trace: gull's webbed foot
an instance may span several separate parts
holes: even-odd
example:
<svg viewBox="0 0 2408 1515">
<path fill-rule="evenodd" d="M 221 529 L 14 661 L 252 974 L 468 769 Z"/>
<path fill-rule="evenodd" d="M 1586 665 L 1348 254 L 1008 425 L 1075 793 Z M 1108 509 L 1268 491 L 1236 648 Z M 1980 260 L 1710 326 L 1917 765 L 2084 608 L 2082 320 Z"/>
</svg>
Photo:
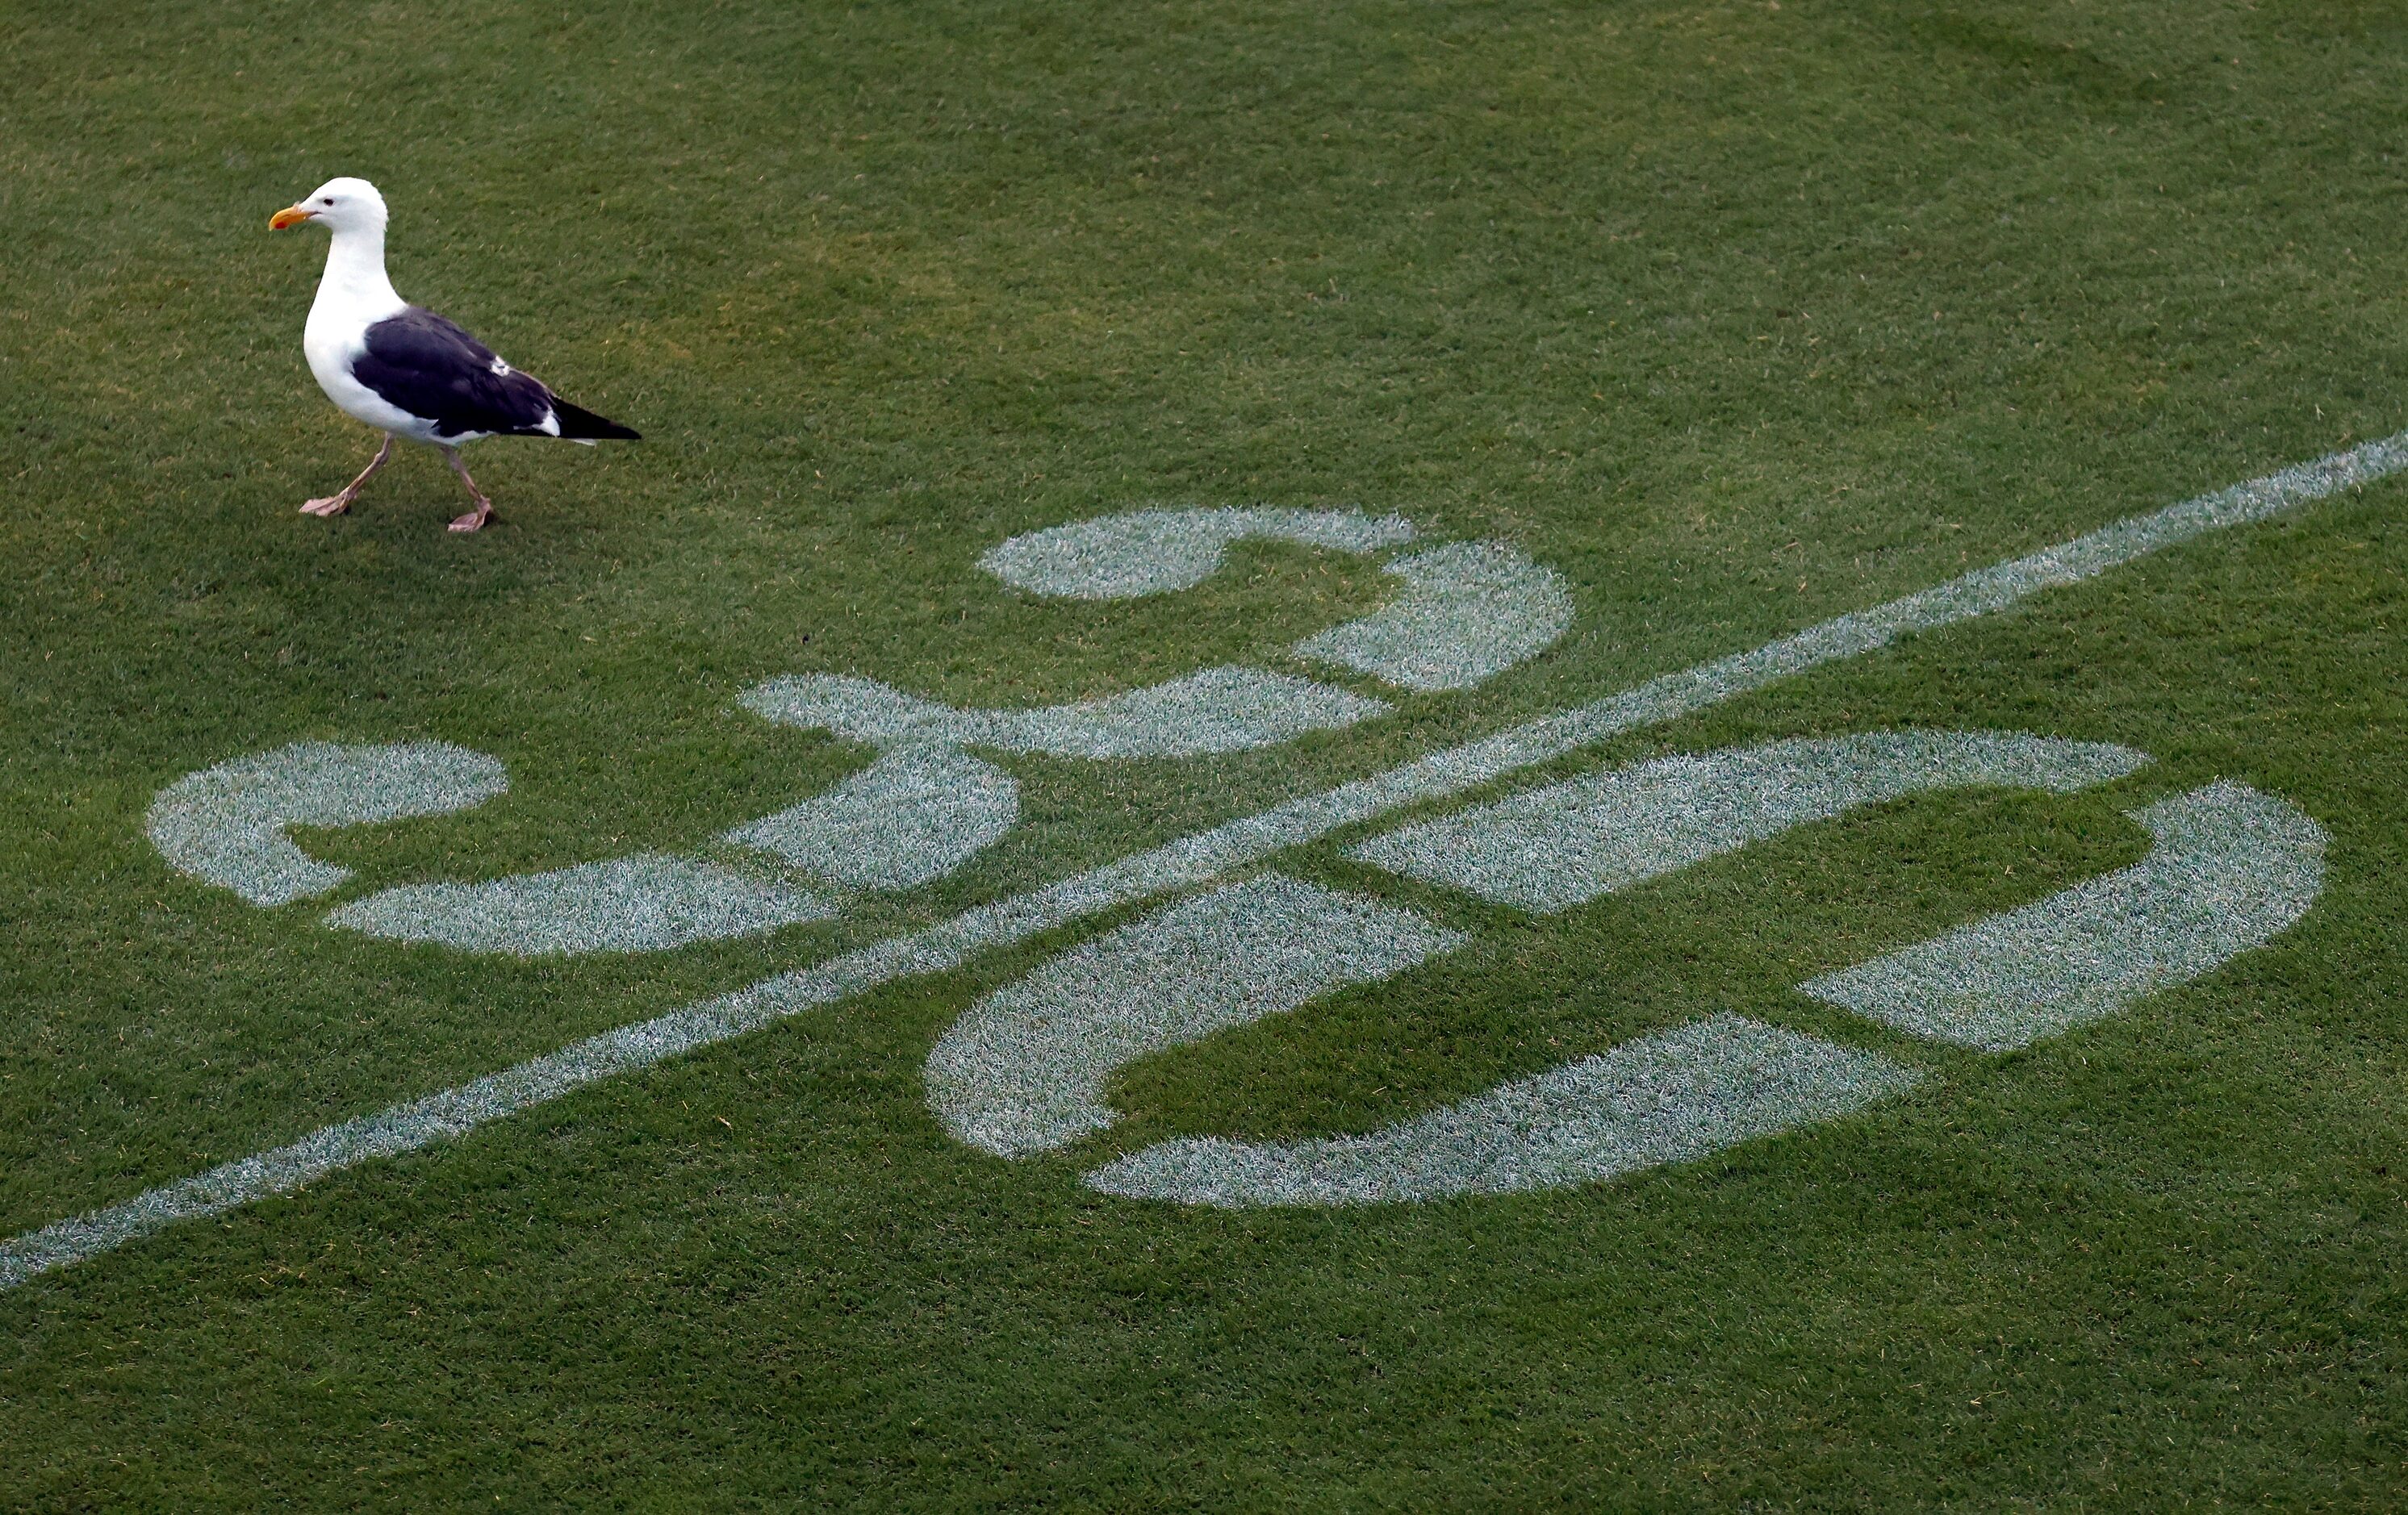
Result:
<svg viewBox="0 0 2408 1515">
<path fill-rule="evenodd" d="M 468 533 L 478 531 L 492 518 L 494 511 L 491 501 L 478 487 L 468 473 L 456 449 L 446 447 L 444 451 L 448 463 L 476 504 L 475 510 L 451 521 L 448 528 L 454 533 Z"/>
<path fill-rule="evenodd" d="M 387 432 L 378 451 L 364 470 L 348 485 L 335 495 L 308 500 L 299 508 L 302 513 L 325 518 L 346 513 L 366 481 L 383 466 L 393 452 L 394 436 Z"/>
</svg>

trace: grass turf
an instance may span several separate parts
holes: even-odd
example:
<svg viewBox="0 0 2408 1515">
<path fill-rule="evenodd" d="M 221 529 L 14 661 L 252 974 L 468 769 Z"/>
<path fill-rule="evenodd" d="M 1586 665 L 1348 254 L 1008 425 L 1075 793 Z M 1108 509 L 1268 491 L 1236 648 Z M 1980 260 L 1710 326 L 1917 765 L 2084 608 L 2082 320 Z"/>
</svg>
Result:
<svg viewBox="0 0 2408 1515">
<path fill-rule="evenodd" d="M 2408 17 L 2390 6 L 1787 4 L 1684 7 L 1523 4 L 648 7 L 41 7 L 0 19 L 0 365 L 5 724 L 0 724 L 0 1225 L 11 1234 L 953 909 L 2400 424 Z M 1130 1071 L 1125 1126 L 1065 1157 L 1007 1165 L 948 1141 L 924 1108 L 919 1062 L 959 1009 L 1068 936 L 798 1020 L 430 1151 L 145 1242 L 0 1296 L 0 1490 L 17 1507 L 968 1506 L 1261 1507 L 2390 1508 L 2402 1496 L 2402 497 L 2396 480 L 1624 740 L 1580 762 L 1904 722 L 2021 728 L 2141 747 L 2158 764 L 2096 795 L 1930 797 L 1797 834 L 1567 917 L 1535 922 L 1369 876 L 1323 846 L 1282 862 L 1482 929 L 1471 953 Z M 1194 593 L 1109 607 L 1008 595 L 972 564 L 1013 531 L 1154 501 L 1362 505 L 1522 544 L 1572 580 L 1581 619 L 1555 652 L 1488 685 L 1341 736 L 1207 763 L 1023 762 L 1026 823 L 964 875 L 844 922 L 655 957 L 510 964 L 366 941 L 177 879 L 140 834 L 149 796 L 183 771 L 292 739 L 443 737 L 504 758 L 512 793 L 466 816 L 312 836 L 366 888 L 691 846 L 857 767 L 859 752 L 743 715 L 734 693 L 773 673 L 853 670 L 965 704 L 1082 698 L 1275 650 L 1378 598 L 1357 561 L 1258 550 Z M 2012 1058 L 1920 1054 L 1938 1076 L 1893 1106 L 1683 1167 L 1564 1193 L 1344 1213 L 1190 1213 L 1102 1200 L 1077 1182 L 1098 1156 L 1177 1133 L 1364 1130 L 1713 1007 L 1890 1048 L 1787 985 L 2139 856 L 2131 805 L 2221 775 L 2286 796 L 2332 832 L 2328 892 L 2300 926 L 2208 979 Z M 307 379 L 297 336 L 323 246 L 263 231 L 265 213 L 338 171 L 384 186 L 395 282 L 648 442 L 600 453 L 497 442 L 470 454 L 503 519 L 457 541 L 449 476 L 413 453 L 330 525 L 294 515 L 370 450 Z"/>
</svg>

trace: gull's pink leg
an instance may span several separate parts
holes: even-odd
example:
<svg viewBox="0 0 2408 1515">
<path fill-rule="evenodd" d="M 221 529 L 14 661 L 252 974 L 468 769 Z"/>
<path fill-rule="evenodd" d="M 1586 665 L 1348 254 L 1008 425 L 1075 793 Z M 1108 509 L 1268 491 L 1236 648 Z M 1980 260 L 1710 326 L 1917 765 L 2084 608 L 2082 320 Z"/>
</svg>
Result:
<svg viewBox="0 0 2408 1515">
<path fill-rule="evenodd" d="M 444 451 L 449 464 L 478 505 L 475 510 L 452 520 L 448 528 L 454 533 L 477 532 L 494 514 L 492 503 L 477 486 L 466 468 L 457 448 L 445 448 Z"/>
<path fill-rule="evenodd" d="M 378 452 L 365 469 L 348 485 L 336 495 L 309 500 L 299 507 L 301 512 L 322 517 L 330 517 L 346 512 L 366 482 L 381 468 L 389 459 L 394 440 L 393 434 L 387 433 Z"/>
</svg>

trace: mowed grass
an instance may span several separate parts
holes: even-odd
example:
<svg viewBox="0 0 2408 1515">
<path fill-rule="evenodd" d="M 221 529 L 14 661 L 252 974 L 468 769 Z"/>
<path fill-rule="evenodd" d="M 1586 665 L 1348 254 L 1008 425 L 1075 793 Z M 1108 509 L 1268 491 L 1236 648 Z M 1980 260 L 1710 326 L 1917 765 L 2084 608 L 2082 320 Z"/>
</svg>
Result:
<svg viewBox="0 0 2408 1515">
<path fill-rule="evenodd" d="M 838 950 L 2168 502 L 2407 425 L 2408 12 L 2381 5 L 998 4 L 970 6 L 38 6 L 0 17 L 0 1234 L 35 1226 Z M 962 1008 L 1079 933 L 891 988 L 284 1199 L 168 1232 L 0 1296 L 0 1498 L 12 1508 L 2388 1508 L 2408 1494 L 2404 598 L 2406 484 L 2387 482 L 1792 682 L 1557 766 L 1893 724 L 2012 728 L 2139 747 L 2157 762 L 2097 793 L 1936 795 L 1815 828 L 1542 922 L 1383 879 L 1319 846 L 1279 865 L 1404 901 L 1480 936 L 1459 957 L 1134 1068 L 1114 1086 L 1125 1125 L 1060 1157 L 1007 1165 L 951 1142 L 924 1108 L 921 1059 Z M 1510 538 L 1568 577 L 1580 618 L 1556 650 L 1470 694 L 1417 698 L 1357 731 L 1221 760 L 1094 765 L 1020 759 L 1026 823 L 961 876 L 832 924 L 655 956 L 516 963 L 367 940 L 175 876 L 141 834 L 150 796 L 185 771 L 296 739 L 449 739 L 503 758 L 512 792 L 464 816 L 308 836 L 369 890 L 693 846 L 857 769 L 863 750 L 746 716 L 735 693 L 776 673 L 852 671 L 964 704 L 1082 699 L 1280 650 L 1381 596 L 1360 560 L 1251 549 L 1198 591 L 1129 605 L 1038 602 L 973 566 L 1011 533 L 1144 503 L 1401 509 L 1441 536 Z M 1098 1160 L 1173 1134 L 1299 1136 L 1373 1128 L 1714 1008 L 1911 1057 L 1932 1075 L 1907 1099 L 1701 1163 L 1567 1193 L 1347 1212 L 1195 1213 L 1103 1199 L 1079 1181 Z M 1939 1053 L 1814 1007 L 1792 984 L 2140 857 L 2131 808 L 2221 776 L 2286 797 L 2332 834 L 2327 892 L 2298 928 L 2208 979 L 2012 1057 Z M 431 454 L 407 454 L 341 522 L 295 515 L 364 463 L 372 439 L 318 395 L 298 349 L 323 241 L 265 232 L 266 214 L 338 172 L 384 188 L 395 282 L 646 442 L 593 450 L 495 441 L 469 453 L 502 518 L 474 539 L 441 531 L 462 504 Z"/>
</svg>

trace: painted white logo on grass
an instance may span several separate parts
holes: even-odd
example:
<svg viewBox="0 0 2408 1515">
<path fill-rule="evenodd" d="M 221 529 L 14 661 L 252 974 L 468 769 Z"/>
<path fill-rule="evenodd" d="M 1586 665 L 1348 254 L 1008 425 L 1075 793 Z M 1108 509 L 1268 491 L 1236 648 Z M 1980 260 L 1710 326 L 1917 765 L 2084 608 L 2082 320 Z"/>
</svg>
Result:
<svg viewBox="0 0 2408 1515">
<path fill-rule="evenodd" d="M 1289 674 L 1224 666 L 1095 702 L 1034 709 L 955 709 L 854 676 L 800 676 L 754 685 L 740 703 L 769 719 L 875 745 L 874 764 L 829 791 L 718 838 L 810 875 L 816 887 L 710 858 L 645 853 L 488 881 L 393 887 L 332 911 L 330 923 L 386 937 L 522 955 L 664 950 L 834 916 L 839 889 L 907 889 L 952 872 L 1017 821 L 1016 781 L 964 747 L 1099 759 L 1196 756 L 1264 745 L 1382 713 L 1384 703 Z M 1680 1159 L 1861 1108 L 1921 1077 L 1890 1058 L 1724 1014 L 1669 1030 L 1378 1133 L 1267 1147 L 1209 1137 L 1162 1143 L 1090 1174 L 1091 1185 L 1120 1195 L 1224 1205 L 1340 1205 L 1562 1186 Z M 1055 1150 L 1112 1124 L 1104 1084 L 1125 1064 L 1403 971 L 1468 939 L 1410 911 L 1274 875 L 1216 889 L 1074 949 L 966 1013 L 926 1061 L 931 1106 L 955 1137 L 1006 1158 Z M 2128 776 L 2147 760 L 2128 750 L 2012 733 L 1881 732 L 1657 759 L 1404 827 L 1353 848 L 1356 860 L 1526 911 L 1559 912 L 1803 824 L 1923 791 L 1982 784 L 2066 793 Z M 2224 784 L 2141 813 L 2162 845 L 2142 866 L 1802 986 L 1806 993 L 1911 1035 L 2000 1050 L 2099 1018 L 2149 988 L 2195 977 L 2296 921 L 2319 888 L 2321 831 L 2286 805 Z M 302 853 L 286 830 L 452 813 L 507 788 L 496 761 L 444 743 L 358 748 L 308 742 L 194 774 L 160 793 L 149 830 L 171 862 L 265 906 L 328 892 L 349 875 Z M 1387 564 L 1407 593 L 1376 613 L 1306 639 L 1294 651 L 1417 691 L 1467 687 L 1560 637 L 1570 609 L 1555 577 L 1498 544 L 1459 542 Z M 982 561 L 998 579 L 1029 592 L 1100 600 L 1167 593 L 1197 584 L 1248 537 L 1372 551 L 1413 536 L 1398 517 L 1270 510 L 1139 511 L 1014 537 Z"/>
<path fill-rule="evenodd" d="M 1135 905 L 1210 885 L 1346 828 L 1455 797 L 1624 736 L 1916 637 L 1941 633 L 2186 543 L 2288 514 L 2305 505 L 2408 471 L 2408 433 L 2401 433 L 2155 508 L 1884 603 L 1840 614 L 1765 643 L 1610 691 L 1326 790 L 1309 793 L 874 942 L 595 1034 L 451 1087 L 409 1093 L 247 1155 L 24 1232 L 0 1245 L 0 1290 L 95 1257 L 182 1222 L 220 1215 L 394 1155 L 429 1149 L 572 1093 L 906 980 L 967 967 L 987 953 Z M 2304 909 L 2320 883 L 2321 830 L 2277 800 L 2267 799 L 2290 822 L 2233 851 L 2280 908 L 2256 917 L 2253 934 Z M 2196 955 L 2168 954 L 2158 973 L 2206 971 Z M 190 847 L 176 820 L 162 849 Z M 256 837 L 256 814 L 226 835 Z M 204 856 L 219 847 L 214 836 L 198 843 Z"/>
<path fill-rule="evenodd" d="M 1007 834 L 1019 819 L 1017 780 L 965 748 L 1096 760 L 1197 757 L 1256 748 L 1346 727 L 1389 711 L 1387 702 L 1294 674 L 1226 665 L 1097 700 L 1045 707 L 964 709 L 924 699 L 866 677 L 819 674 L 775 678 L 744 691 L 738 703 L 770 721 L 875 747 L 877 760 L 830 791 L 722 834 L 719 844 L 755 856 L 754 864 L 651 852 L 475 883 L 441 882 L 394 887 L 332 910 L 328 923 L 378 936 L 520 956 L 661 950 L 834 917 L 845 890 L 906 890 L 948 875 Z M 507 788 L 495 759 L 439 744 L 372 749 L 304 744 L 194 773 L 161 793 L 150 832 L 171 865 L 267 906 L 329 892 L 349 873 L 308 858 L 282 834 L 286 824 L 340 825 L 462 809 Z M 1344 667 L 1414 693 L 1466 689 L 1544 650 L 1569 628 L 1573 607 L 1558 578 L 1506 544 L 1472 541 L 1430 548 L 1383 565 L 1403 590 L 1389 606 L 1297 643 L 1297 659 Z M 1032 593 L 1095 601 L 1157 594 L 1199 584 L 1220 565 L 1231 542 L 1264 539 L 1369 554 L 1414 541 L 1412 522 L 1358 512 L 1229 508 L 1132 511 L 1012 537 L 981 560 L 999 580 Z"/>
</svg>

